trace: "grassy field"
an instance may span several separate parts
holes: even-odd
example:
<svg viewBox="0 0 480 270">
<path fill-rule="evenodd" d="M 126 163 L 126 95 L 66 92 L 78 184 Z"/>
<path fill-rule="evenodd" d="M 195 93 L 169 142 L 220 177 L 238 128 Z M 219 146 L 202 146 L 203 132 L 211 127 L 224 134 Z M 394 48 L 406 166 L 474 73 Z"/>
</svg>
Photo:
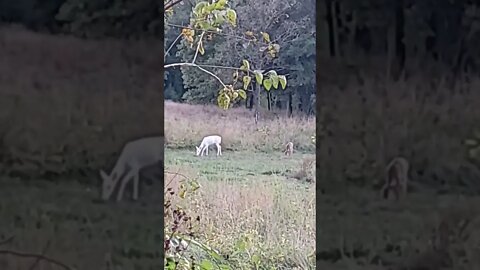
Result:
<svg viewBox="0 0 480 270">
<path fill-rule="evenodd" d="M 318 212 L 322 213 L 319 217 L 317 225 L 319 236 L 317 240 L 321 249 L 317 251 L 317 265 L 322 269 L 429 269 L 480 269 L 480 223 L 478 207 L 480 201 L 480 197 L 468 197 L 452 195 L 438 195 L 433 192 L 418 192 L 409 194 L 406 198 L 398 202 L 381 200 L 377 192 L 351 188 L 348 193 L 324 194 L 319 195 Z"/>
<path fill-rule="evenodd" d="M 190 210 L 191 215 L 201 217 L 198 224 L 200 239 L 217 249 L 224 255 L 229 254 L 231 262 L 246 269 L 253 266 L 251 257 L 255 255 L 260 256 L 260 267 L 275 266 L 279 269 L 313 269 L 313 254 L 315 242 L 315 194 L 314 185 L 290 177 L 301 167 L 302 159 L 312 158 L 311 154 L 296 153 L 290 157 L 285 157 L 278 153 L 259 153 L 244 151 L 224 151 L 223 156 L 218 158 L 210 152 L 209 157 L 199 158 L 193 155 L 192 151 L 166 149 L 166 158 L 167 182 L 177 172 L 196 179 L 202 187 L 197 192 L 181 203 Z M 237 243 L 247 238 L 251 241 L 247 251 L 231 256 L 238 251 Z"/>
<path fill-rule="evenodd" d="M 181 178 L 174 174 L 179 173 L 191 179 L 195 179 L 201 186 L 196 192 L 176 201 L 193 217 L 199 217 L 195 229 L 198 240 L 216 249 L 227 258 L 233 269 L 314 269 L 315 231 L 315 160 L 314 147 L 309 137 L 314 134 L 315 119 L 291 118 L 274 118 L 262 122 L 259 126 L 255 126 L 247 111 L 239 109 L 224 112 L 212 106 L 196 106 L 166 102 L 165 117 L 165 130 L 167 145 L 165 156 L 166 184 L 176 189 Z M 216 156 L 215 146 L 210 147 L 209 156 L 195 157 L 195 145 L 199 145 L 202 137 L 210 134 L 219 134 L 223 137 L 221 158 Z M 296 150 L 292 156 L 288 157 L 283 154 L 281 149 L 286 140 L 292 140 L 296 146 Z M 167 219 L 166 226 L 172 226 L 172 221 Z"/>
<path fill-rule="evenodd" d="M 22 255 L 43 254 L 76 269 L 162 269 L 160 254 L 162 243 L 160 238 L 162 221 L 160 204 L 153 194 L 149 198 L 141 197 L 142 202 L 134 203 L 128 200 L 120 203 L 98 203 L 100 185 L 97 170 L 113 167 L 120 146 L 127 140 L 151 134 L 163 135 L 163 128 L 159 119 L 163 119 L 162 99 L 157 86 L 163 83 L 163 77 L 158 76 L 163 52 L 151 50 L 163 41 L 139 42 L 127 42 L 113 39 L 92 41 L 61 35 L 55 36 L 28 31 L 18 27 L 2 25 L 0 29 L 0 148 L 0 269 L 65 269 L 41 260 L 36 264 L 36 258 Z M 131 65 L 127 64 L 129 59 L 135 59 Z M 30 181 L 21 180 L 13 176 L 19 176 Z M 55 182 L 43 180 L 55 178 Z M 87 177 L 78 177 L 85 174 L 91 175 Z"/>
<path fill-rule="evenodd" d="M 43 260 L 37 261 L 38 256 L 20 256 L 23 254 L 38 255 L 54 259 L 74 269 L 161 269 L 160 248 L 162 241 L 160 237 L 161 209 L 154 200 L 132 203 L 128 201 L 119 203 L 98 203 L 99 194 L 96 188 L 77 184 L 73 181 L 60 181 L 56 183 L 39 180 L 28 182 L 2 177 L 0 181 L 0 269 L 66 269 Z M 16 251 L 21 254 L 11 254 Z"/>
<path fill-rule="evenodd" d="M 342 87 L 332 85 L 332 90 L 322 96 L 322 110 L 318 116 L 325 136 L 319 136 L 320 148 L 317 156 L 319 176 L 316 183 L 322 187 L 322 193 L 317 192 L 318 221 L 317 226 L 318 235 L 317 266 L 327 269 L 390 269 L 394 270 L 419 269 L 480 269 L 480 253 L 479 162 L 472 159 L 464 142 L 468 138 L 472 138 L 479 121 L 476 104 L 479 80 L 461 81 L 453 88 L 442 82 L 442 76 L 427 76 L 421 73 L 409 79 L 392 82 L 366 77 L 363 86 L 353 81 Z M 379 191 L 386 163 L 396 156 L 404 156 L 410 163 L 409 173 L 411 188 L 407 197 L 399 203 L 379 200 Z"/>
</svg>

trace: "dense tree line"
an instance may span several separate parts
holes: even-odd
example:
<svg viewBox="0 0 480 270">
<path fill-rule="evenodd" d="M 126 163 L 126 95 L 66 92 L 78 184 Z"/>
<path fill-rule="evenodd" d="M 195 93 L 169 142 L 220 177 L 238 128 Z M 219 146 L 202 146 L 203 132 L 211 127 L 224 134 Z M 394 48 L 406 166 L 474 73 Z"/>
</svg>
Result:
<svg viewBox="0 0 480 270">
<path fill-rule="evenodd" d="M 238 67 L 244 59 L 248 60 L 252 70 L 275 70 L 281 74 L 288 74 L 288 87 L 284 90 L 261 91 L 255 81 L 249 87 L 246 100 L 241 100 L 239 105 L 252 109 L 260 106 L 270 110 L 274 108 L 287 109 L 291 112 L 299 110 L 308 113 L 315 113 L 315 22 L 314 1 L 291 1 L 287 2 L 278 0 L 269 2 L 255 1 L 232 1 L 231 5 L 236 11 L 238 15 L 238 27 L 225 27 L 222 33 L 208 33 L 216 38 L 205 44 L 205 53 L 199 61 L 204 65 L 210 65 L 223 81 L 231 81 L 233 70 L 224 69 L 230 67 Z M 220 87 L 216 79 L 201 71 L 188 68 L 167 70 L 165 98 L 177 100 L 184 100 L 196 103 L 213 103 Z M 165 39 L 165 46 L 168 52 L 166 63 L 191 61 L 195 52 L 184 40 L 180 44 L 169 48 L 176 39 L 183 26 L 188 26 L 192 5 L 187 3 L 180 7 L 176 8 L 174 17 L 170 18 L 166 25 Z M 260 43 L 250 42 L 249 38 L 255 33 L 268 33 L 280 50 L 272 57 L 265 57 L 266 47 Z"/>
<path fill-rule="evenodd" d="M 345 66 L 358 66 L 365 69 L 365 60 L 380 59 L 384 62 L 380 65 L 393 80 L 425 68 L 426 63 L 434 63 L 444 67 L 454 78 L 464 72 L 476 72 L 478 64 L 479 52 L 475 49 L 480 37 L 478 4 L 472 1 L 426 0 L 419 1 L 407 0 L 381 0 L 355 1 L 351 0 L 297 1 L 283 1 L 278 0 L 264 3 L 257 1 L 232 1 L 231 6 L 239 11 L 239 27 L 225 30 L 224 35 L 216 39 L 207 50 L 202 63 L 207 64 L 237 65 L 246 56 L 257 61 L 253 64 L 260 68 L 275 68 L 288 74 L 289 84 L 286 91 L 261 93 L 265 96 L 259 101 L 265 107 L 289 108 L 309 112 L 314 112 L 315 90 L 315 18 L 314 5 L 318 4 L 319 44 L 321 55 Z M 87 38 L 100 38 L 106 36 L 126 38 L 161 37 L 165 30 L 165 45 L 171 44 L 181 30 L 177 25 L 187 25 L 194 1 L 183 1 L 175 7 L 175 15 L 163 29 L 161 2 L 150 0 L 126 1 L 115 0 L 111 1 L 63 0 L 48 1 L 32 0 L 10 1 L 0 0 L 0 21 L 5 22 L 19 22 L 37 30 L 68 33 Z M 202 103 L 211 102 L 218 88 L 209 76 L 193 70 L 172 69 L 166 75 L 166 98 Z M 251 30 L 270 32 L 273 39 L 277 39 L 281 49 L 275 60 L 267 61 L 257 58 L 258 52 L 245 50 L 236 39 Z M 177 45 L 169 53 L 165 61 L 181 61 L 187 59 L 190 53 L 181 45 Z M 325 68 L 331 63 L 326 62 L 317 69 L 324 76 L 328 76 L 333 67 Z M 335 69 L 336 73 L 348 76 L 351 70 Z M 245 105 L 250 107 L 253 101 L 249 96 Z"/>
<path fill-rule="evenodd" d="M 387 54 L 388 52 L 400 71 L 407 63 L 409 58 L 422 57 L 445 63 L 458 70 L 476 67 L 479 52 L 474 49 L 479 37 L 479 5 L 474 1 L 424 0 L 420 1 L 406 0 L 372 0 L 364 1 L 342 0 L 324 0 L 317 3 L 320 11 L 319 21 L 322 31 L 319 40 L 323 50 L 332 56 L 345 58 L 354 56 L 360 52 L 370 55 Z M 50 31 L 62 31 L 85 36 L 139 36 L 151 34 L 159 35 L 165 30 L 159 28 L 163 17 L 159 10 L 163 3 L 151 0 L 128 1 L 110 0 L 89 1 L 85 0 L 57 0 L 51 1 L 29 0 L 10 1 L 0 0 L 0 21 L 5 22 L 18 22 L 34 28 L 48 29 Z M 313 21 L 315 1 L 305 1 L 280 3 L 291 17 L 281 17 L 278 25 L 284 25 L 284 21 L 294 22 L 301 18 L 311 17 Z M 186 11 L 179 17 L 177 22 L 188 22 L 187 14 L 193 2 L 186 1 L 177 7 Z M 267 12 L 258 10 L 251 14 L 242 14 L 243 21 L 258 20 L 255 16 Z M 240 8 L 250 6 L 246 1 L 232 1 Z M 272 2 L 268 9 L 277 2 Z M 169 29 L 168 36 L 172 34 Z"/>
<path fill-rule="evenodd" d="M 476 71 L 478 63 L 479 53 L 475 48 L 480 38 L 478 3 L 473 1 L 425 0 L 420 1 L 406 0 L 375 0 L 363 1 L 341 0 L 324 0 L 320 6 L 321 14 L 326 23 L 320 36 L 320 45 L 328 56 L 342 59 L 344 63 L 363 65 L 359 59 L 373 59 L 378 56 L 386 62 L 385 66 L 388 70 L 388 75 L 395 79 L 426 68 L 426 64 L 432 64 L 443 67 L 455 77 L 464 72 Z"/>
<path fill-rule="evenodd" d="M 35 30 L 40 30 L 55 33 L 65 33 L 87 38 L 99 38 L 107 36 L 122 38 L 137 38 L 149 36 L 162 36 L 163 30 L 162 26 L 163 18 L 161 12 L 162 2 L 151 0 L 125 1 L 119 1 L 101 0 L 97 1 L 81 0 L 56 0 L 52 1 L 30 0 L 11 1 L 5 0 L 0 0 L 0 21 L 10 23 L 21 23 Z"/>
<path fill-rule="evenodd" d="M 287 108 L 314 113 L 315 78 L 315 22 L 314 1 L 295 1 L 288 3 L 281 1 L 267 2 L 233 1 L 229 4 L 238 12 L 239 27 L 224 29 L 224 35 L 218 35 L 206 48 L 206 54 L 202 56 L 201 63 L 226 66 L 239 66 L 243 59 L 248 59 L 254 69 L 265 70 L 274 69 L 284 74 L 288 74 L 288 86 L 286 90 L 259 91 L 254 84 L 244 105 L 251 107 L 256 103 L 270 109 L 274 107 Z M 72 34 L 84 38 L 100 38 L 104 37 L 131 38 L 160 37 L 165 32 L 165 44 L 167 48 L 181 31 L 180 25 L 184 26 L 188 24 L 195 1 L 185 1 L 175 5 L 175 15 L 168 19 L 169 24 L 163 28 L 160 2 L 148 0 L 132 1 L 112 1 L 60 0 L 45 4 L 40 1 L 25 0 L 18 2 L 0 1 L 0 17 L 3 22 L 20 22 L 33 29 L 51 32 Z M 169 99 L 199 103 L 213 103 L 219 87 L 211 78 L 195 69 L 171 69 L 166 72 L 165 81 L 165 96 Z M 247 31 L 268 32 L 273 40 L 280 45 L 280 51 L 274 60 L 260 57 L 262 48 L 241 48 Z M 166 63 L 184 61 L 195 51 L 186 50 L 184 42 L 174 46 L 166 58 Z M 231 71 L 215 70 L 223 78 L 231 78 Z"/>
</svg>

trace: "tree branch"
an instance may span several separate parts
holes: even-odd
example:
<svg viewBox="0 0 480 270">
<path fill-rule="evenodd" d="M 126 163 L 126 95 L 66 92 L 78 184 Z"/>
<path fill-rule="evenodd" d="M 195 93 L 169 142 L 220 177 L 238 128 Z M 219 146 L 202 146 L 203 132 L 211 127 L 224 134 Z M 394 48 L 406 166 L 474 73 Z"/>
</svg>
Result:
<svg viewBox="0 0 480 270">
<path fill-rule="evenodd" d="M 37 257 L 37 258 L 34 263 L 33 263 L 29 269 L 30 270 L 32 270 L 37 266 L 41 259 L 41 257 Z M 41 253 L 41 256 L 44 256 L 50 245 L 50 241 L 47 241 L 47 242 L 44 248 Z"/>
<path fill-rule="evenodd" d="M 246 71 L 244 70 L 239 68 L 210 65 L 200 65 L 193 63 L 172 63 L 174 64 L 170 64 L 164 65 L 164 69 L 165 69 L 178 66 L 183 66 L 196 67 L 215 78 L 221 83 L 224 88 L 226 88 L 226 86 L 223 82 L 218 76 L 202 67 L 207 67 L 225 69 Z M 288 76 L 290 74 L 284 74 L 284 76 Z M 247 70 L 252 73 L 254 72 L 251 70 Z"/>
<path fill-rule="evenodd" d="M 57 260 L 47 257 L 43 255 L 27 253 L 25 253 L 9 250 L 0 250 L 0 255 L 3 254 L 14 255 L 12 256 L 27 258 L 35 258 L 41 260 L 43 260 L 61 267 L 64 269 L 69 270 L 74 270 L 71 267 Z"/>
<path fill-rule="evenodd" d="M 168 174 L 172 174 L 174 175 L 170 180 L 166 186 L 165 184 L 165 187 L 169 187 L 170 185 L 177 176 L 180 176 L 187 180 L 190 180 L 190 178 L 178 172 L 178 171 L 174 173 L 175 172 L 164 171 L 164 173 Z"/>
<path fill-rule="evenodd" d="M 253 40 L 252 39 L 246 38 L 240 36 L 229 34 L 220 33 L 216 31 L 206 30 L 203 32 L 215 34 L 220 36 L 233 37 L 237 39 L 242 40 L 249 42 L 253 42 Z M 179 25 L 177 24 L 165 23 L 165 25 L 172 26 L 170 27 L 183 28 L 193 30 L 197 31 L 198 30 L 202 30 L 199 28 L 195 28 L 188 26 Z M 264 44 L 268 44 L 261 40 L 256 42 L 260 42 Z"/>
<path fill-rule="evenodd" d="M 170 46 L 167 50 L 164 55 L 164 62 L 165 60 L 165 59 L 170 50 L 172 49 L 174 45 L 182 35 L 182 33 L 180 33 Z"/>
<path fill-rule="evenodd" d="M 172 64 L 164 65 L 164 69 L 171 67 L 180 66 L 185 66 L 196 67 L 206 73 L 210 75 L 216 79 L 221 83 L 224 88 L 228 88 L 227 87 L 219 77 L 213 73 L 196 64 L 192 63 L 176 63 Z"/>
<path fill-rule="evenodd" d="M 177 4 L 183 1 L 184 0 L 171 0 L 164 4 L 164 11 L 165 11 L 171 8 Z"/>
<path fill-rule="evenodd" d="M 2 245 L 6 244 L 10 242 L 14 239 L 14 236 L 10 236 L 10 237 L 0 242 L 0 245 Z"/>
<path fill-rule="evenodd" d="M 203 37 L 205 33 L 205 31 L 203 31 L 200 36 L 196 50 L 194 57 L 192 61 L 192 63 L 195 63 L 197 57 L 199 52 L 199 49 L 202 44 Z"/>
<path fill-rule="evenodd" d="M 214 68 L 232 70 L 243 71 L 247 71 L 245 70 L 240 68 L 235 67 L 223 66 L 214 65 L 202 64 L 193 64 L 193 66 L 196 66 L 206 68 Z M 177 66 L 184 66 L 182 65 L 192 66 L 192 63 L 172 63 L 174 64 L 170 64 L 164 65 L 164 69 L 169 68 Z M 274 66 L 276 67 L 271 67 L 271 69 L 280 69 L 285 70 L 288 68 L 284 68 L 279 66 Z M 247 72 L 254 73 L 254 71 L 250 69 Z M 287 76 L 290 74 L 281 74 Z"/>
</svg>

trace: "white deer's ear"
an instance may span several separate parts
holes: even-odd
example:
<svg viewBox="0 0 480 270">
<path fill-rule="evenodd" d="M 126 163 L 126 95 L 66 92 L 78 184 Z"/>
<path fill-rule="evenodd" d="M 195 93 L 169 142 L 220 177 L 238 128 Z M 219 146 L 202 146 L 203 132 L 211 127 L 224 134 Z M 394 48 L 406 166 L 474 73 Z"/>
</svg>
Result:
<svg viewBox="0 0 480 270">
<path fill-rule="evenodd" d="M 195 146 L 197 151 L 198 149 L 199 151 L 199 147 L 197 146 Z"/>
</svg>

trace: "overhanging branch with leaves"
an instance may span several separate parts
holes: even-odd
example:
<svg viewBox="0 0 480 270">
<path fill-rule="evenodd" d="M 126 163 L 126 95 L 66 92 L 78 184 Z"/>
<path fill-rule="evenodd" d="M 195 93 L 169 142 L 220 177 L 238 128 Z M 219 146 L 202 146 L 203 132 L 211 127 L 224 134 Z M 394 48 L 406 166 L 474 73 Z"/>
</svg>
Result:
<svg viewBox="0 0 480 270">
<path fill-rule="evenodd" d="M 232 83 L 228 84 L 222 81 L 219 76 L 201 66 L 195 63 L 199 54 L 205 55 L 204 40 L 205 33 L 214 34 L 221 34 L 221 27 L 225 22 L 233 27 L 237 27 L 237 15 L 235 11 L 227 6 L 227 0 L 218 0 L 211 3 L 206 1 L 198 2 L 192 10 L 192 19 L 189 26 L 182 27 L 182 31 L 179 35 L 169 47 L 165 54 L 167 54 L 178 40 L 182 37 L 184 41 L 192 47 L 196 42 L 196 49 L 191 63 L 177 63 L 164 65 L 164 69 L 177 66 L 184 66 L 195 67 L 215 78 L 223 86 L 219 91 L 217 101 L 218 105 L 224 109 L 228 109 L 238 98 L 246 99 L 246 92 L 254 76 L 258 85 L 263 86 L 268 92 L 271 89 L 278 89 L 280 84 L 282 90 L 286 88 L 287 82 L 286 75 L 278 75 L 275 70 L 266 71 L 262 70 L 251 70 L 249 61 L 243 59 L 242 64 L 239 68 L 231 67 L 209 66 L 214 67 L 235 70 Z M 244 33 L 245 37 L 238 37 L 247 42 L 247 46 L 252 43 L 263 42 L 259 49 L 267 57 L 275 58 L 280 50 L 280 46 L 270 40 L 269 34 L 265 32 L 260 32 L 260 39 L 251 30 Z M 235 84 L 242 83 L 242 89 L 235 89 Z M 202 31 L 195 42 L 195 35 L 196 31 Z M 167 3 L 173 3 L 173 0 Z"/>
</svg>

